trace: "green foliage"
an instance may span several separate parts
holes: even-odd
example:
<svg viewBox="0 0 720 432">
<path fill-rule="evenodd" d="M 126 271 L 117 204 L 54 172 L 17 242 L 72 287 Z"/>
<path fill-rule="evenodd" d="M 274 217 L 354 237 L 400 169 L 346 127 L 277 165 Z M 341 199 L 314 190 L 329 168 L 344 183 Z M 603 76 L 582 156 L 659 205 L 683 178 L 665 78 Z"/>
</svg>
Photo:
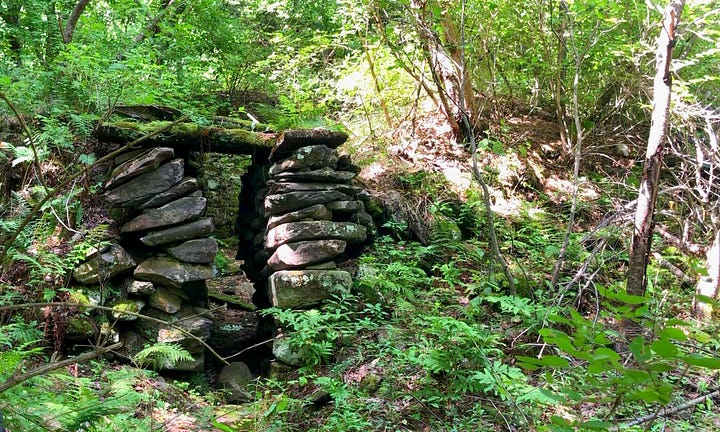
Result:
<svg viewBox="0 0 720 432">
<path fill-rule="evenodd" d="M 132 360 L 138 367 L 143 368 L 160 369 L 171 368 L 177 363 L 183 361 L 187 362 L 193 360 L 193 356 L 184 348 L 177 344 L 171 343 L 156 343 L 145 347 L 133 356 Z"/>
</svg>

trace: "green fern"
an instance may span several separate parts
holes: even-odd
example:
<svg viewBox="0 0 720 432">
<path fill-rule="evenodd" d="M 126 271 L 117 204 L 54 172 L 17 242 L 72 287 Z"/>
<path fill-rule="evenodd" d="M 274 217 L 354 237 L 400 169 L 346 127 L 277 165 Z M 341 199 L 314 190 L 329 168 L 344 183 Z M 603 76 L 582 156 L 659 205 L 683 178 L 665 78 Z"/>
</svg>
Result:
<svg viewBox="0 0 720 432">
<path fill-rule="evenodd" d="M 164 368 L 170 368 L 181 361 L 192 361 L 193 357 L 186 349 L 175 343 L 156 343 L 156 344 L 145 346 L 145 348 L 133 356 L 133 361 L 138 367 L 145 368 L 159 369 Z"/>
</svg>

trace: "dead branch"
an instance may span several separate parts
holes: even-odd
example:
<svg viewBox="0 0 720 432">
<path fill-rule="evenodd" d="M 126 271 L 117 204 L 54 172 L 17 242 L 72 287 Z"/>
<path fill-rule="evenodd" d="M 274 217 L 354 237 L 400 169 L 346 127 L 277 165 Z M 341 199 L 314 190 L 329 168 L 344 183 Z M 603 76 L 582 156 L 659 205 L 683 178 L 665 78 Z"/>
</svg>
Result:
<svg viewBox="0 0 720 432">
<path fill-rule="evenodd" d="M 116 349 L 120 348 L 124 343 L 120 342 L 106 347 L 98 347 L 92 351 L 58 362 L 51 362 L 45 365 L 33 369 L 28 372 L 20 374 L 14 373 L 3 382 L 0 386 L 0 394 L 7 390 L 28 380 L 36 376 L 43 375 L 47 373 L 64 367 L 70 365 L 78 363 L 83 363 L 91 359 Z"/>
</svg>

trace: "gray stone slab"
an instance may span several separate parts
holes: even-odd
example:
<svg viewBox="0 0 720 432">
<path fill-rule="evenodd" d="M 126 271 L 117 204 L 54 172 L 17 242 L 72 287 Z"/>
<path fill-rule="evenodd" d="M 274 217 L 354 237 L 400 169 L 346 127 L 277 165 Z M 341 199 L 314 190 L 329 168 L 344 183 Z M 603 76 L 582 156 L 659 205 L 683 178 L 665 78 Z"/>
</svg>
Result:
<svg viewBox="0 0 720 432">
<path fill-rule="evenodd" d="M 292 212 L 270 217 L 267 223 L 267 231 L 279 225 L 286 223 L 304 220 L 332 220 L 332 214 L 323 204 L 319 204 L 308 207 Z"/>
<path fill-rule="evenodd" d="M 268 260 L 267 265 L 273 270 L 282 270 L 302 267 L 325 262 L 330 260 L 343 253 L 347 244 L 344 240 L 316 240 L 293 243 L 290 243 L 279 246 Z"/>
<path fill-rule="evenodd" d="M 148 210 L 123 225 L 121 229 L 122 233 L 134 232 L 141 231 L 173 225 L 189 220 L 197 218 L 203 214 L 207 205 L 207 200 L 203 197 L 183 197 L 157 208 Z"/>
<path fill-rule="evenodd" d="M 186 241 L 179 245 L 167 249 L 168 253 L 179 260 L 186 262 L 193 263 L 205 264 L 213 262 L 218 251 L 218 246 L 217 241 L 213 238 L 201 238 Z"/>
<path fill-rule="evenodd" d="M 183 176 L 183 159 L 175 159 L 161 166 L 154 170 L 134 178 L 128 182 L 104 194 L 105 199 L 111 204 L 116 205 L 122 204 L 132 200 L 148 197 L 167 190 L 179 182 Z"/>
<path fill-rule="evenodd" d="M 209 279 L 215 277 L 215 269 L 211 266 L 207 265 L 184 263 L 169 257 L 155 257 L 144 261 L 137 266 L 134 273 L 136 279 L 176 288 L 180 288 L 184 283 Z M 156 286 L 156 290 L 160 288 Z"/>
<path fill-rule="evenodd" d="M 282 172 L 308 170 L 323 168 L 329 168 L 333 169 L 337 166 L 338 156 L 335 150 L 324 145 L 316 145 L 312 146 L 308 146 L 297 149 L 293 153 L 283 160 L 276 163 L 271 166 L 269 172 L 271 176 Z"/>
<path fill-rule="evenodd" d="M 312 206 L 318 204 L 323 204 L 331 201 L 344 200 L 348 200 L 351 198 L 338 191 L 301 191 L 270 195 L 266 196 L 264 200 L 264 211 L 267 216 L 279 215 Z"/>
<path fill-rule="evenodd" d="M 166 147 L 156 147 L 143 152 L 118 166 L 113 170 L 103 186 L 106 189 L 112 189 L 140 175 L 158 168 L 160 164 L 174 156 L 174 149 Z"/>
<path fill-rule="evenodd" d="M 265 248 L 272 250 L 284 244 L 303 241 L 324 239 L 331 240 L 343 240 L 350 244 L 358 243 L 366 240 L 367 235 L 367 231 L 365 227 L 360 225 L 348 222 L 316 221 L 301 221 L 280 225 L 268 231 L 265 242 Z"/>
<path fill-rule="evenodd" d="M 268 279 L 268 295 L 272 305 L 279 308 L 307 308 L 318 304 L 332 295 L 350 291 L 352 287 L 352 277 L 348 272 L 336 270 L 285 270 L 273 273 Z"/>
<path fill-rule="evenodd" d="M 200 218 L 200 219 L 175 227 L 168 228 L 163 230 L 151 232 L 140 238 L 140 241 L 147 246 L 157 246 L 165 244 L 177 242 L 207 235 L 213 232 L 214 228 L 211 218 Z"/>
</svg>

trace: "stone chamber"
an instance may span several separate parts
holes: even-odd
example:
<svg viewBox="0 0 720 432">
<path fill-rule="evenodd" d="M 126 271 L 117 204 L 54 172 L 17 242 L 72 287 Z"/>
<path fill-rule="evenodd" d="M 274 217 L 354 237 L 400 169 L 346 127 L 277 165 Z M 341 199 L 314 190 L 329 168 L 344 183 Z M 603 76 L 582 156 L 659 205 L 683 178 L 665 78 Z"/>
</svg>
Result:
<svg viewBox="0 0 720 432">
<path fill-rule="evenodd" d="M 332 295 L 351 290 L 354 276 L 344 263 L 358 255 L 376 231 L 373 219 L 364 207 L 370 195 L 352 182 L 358 171 L 347 155 L 340 155 L 337 148 L 347 140 L 347 134 L 323 129 L 296 129 L 262 140 L 260 145 L 239 146 L 229 151 L 225 144 L 214 148 L 210 139 L 198 150 L 175 143 L 167 136 L 116 156 L 108 171 L 101 195 L 109 206 L 119 234 L 93 251 L 74 271 L 74 279 L 89 291 L 112 292 L 99 302 L 112 307 L 110 336 L 124 343 L 118 355 L 130 359 L 145 347 L 157 343 L 177 343 L 192 353 L 192 360 L 159 366 L 162 370 L 183 372 L 212 371 L 222 385 L 233 389 L 232 398 L 239 400 L 247 396 L 237 384 L 258 376 L 287 370 L 300 365 L 300 358 L 283 340 L 274 321 L 260 312 L 267 307 L 306 309 L 316 307 Z"/>
</svg>

